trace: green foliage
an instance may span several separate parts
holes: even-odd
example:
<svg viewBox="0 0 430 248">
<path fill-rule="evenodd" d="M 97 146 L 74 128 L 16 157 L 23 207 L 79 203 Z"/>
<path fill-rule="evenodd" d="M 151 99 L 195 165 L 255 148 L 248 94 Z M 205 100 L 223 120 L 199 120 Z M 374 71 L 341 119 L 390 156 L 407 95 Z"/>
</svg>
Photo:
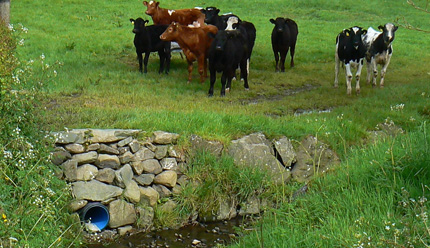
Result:
<svg viewBox="0 0 430 248">
<path fill-rule="evenodd" d="M 43 57 L 35 61 L 22 63 L 14 56 L 15 40 L 19 33 L 11 26 L 9 31 L 4 25 L 0 25 L 1 40 L 5 42 L 0 42 L 1 60 L 0 68 L 1 76 L 0 114 L 0 212 L 2 225 L 0 225 L 0 247 L 55 247 L 68 245 L 76 241 L 76 234 L 79 229 L 79 223 L 72 223 L 65 207 L 70 199 L 70 191 L 64 182 L 55 176 L 55 169 L 50 162 L 47 144 L 54 142 L 45 137 L 39 126 L 40 121 L 35 114 L 35 105 L 43 95 L 40 89 L 43 82 L 47 80 L 48 67 Z M 32 73 L 36 70 L 40 70 L 35 77 Z M 19 30 L 26 31 L 22 25 Z"/>
<path fill-rule="evenodd" d="M 285 204 L 279 209 L 273 210 L 266 215 L 264 223 L 260 223 L 264 236 L 255 231 L 232 247 L 256 247 L 263 243 L 265 247 L 424 247 L 430 245 L 430 236 L 428 214 L 430 191 L 429 167 L 430 163 L 430 140 L 428 123 L 424 122 L 419 130 L 408 135 L 401 135 L 387 139 L 383 142 L 364 148 L 357 147 L 351 150 L 349 158 L 334 172 L 316 180 L 310 184 L 308 194 L 291 203 Z"/>
</svg>

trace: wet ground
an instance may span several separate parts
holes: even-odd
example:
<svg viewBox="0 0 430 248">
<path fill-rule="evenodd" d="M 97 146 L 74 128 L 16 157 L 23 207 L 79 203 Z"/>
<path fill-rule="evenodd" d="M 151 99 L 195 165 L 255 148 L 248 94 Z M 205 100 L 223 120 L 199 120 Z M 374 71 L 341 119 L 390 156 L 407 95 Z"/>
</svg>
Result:
<svg viewBox="0 0 430 248">
<path fill-rule="evenodd" d="M 243 219 L 241 218 L 237 218 L 229 221 L 200 224 L 186 226 L 179 229 L 169 229 L 144 233 L 139 233 L 124 237 L 121 238 L 114 243 L 105 246 L 101 244 L 96 244 L 88 245 L 85 247 L 92 248 L 146 248 L 165 247 L 174 248 L 197 247 L 214 247 L 218 244 L 228 244 L 232 242 L 235 237 L 237 237 L 237 230 L 242 227 Z"/>
</svg>

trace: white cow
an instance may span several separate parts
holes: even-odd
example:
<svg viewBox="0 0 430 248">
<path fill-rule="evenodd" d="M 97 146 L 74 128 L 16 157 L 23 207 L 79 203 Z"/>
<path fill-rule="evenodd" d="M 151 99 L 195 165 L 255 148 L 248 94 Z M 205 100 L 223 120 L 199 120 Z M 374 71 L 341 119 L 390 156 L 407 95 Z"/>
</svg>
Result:
<svg viewBox="0 0 430 248">
<path fill-rule="evenodd" d="M 383 88 L 386 71 L 391 59 L 393 51 L 392 43 L 395 36 L 395 31 L 399 28 L 392 23 L 388 23 L 383 26 L 381 24 L 378 28 L 382 31 L 377 31 L 371 27 L 368 28 L 368 32 L 363 38 L 363 42 L 367 49 L 366 57 L 367 65 L 367 82 L 370 83 L 373 75 L 372 85 L 376 87 L 376 79 L 378 74 L 378 70 L 377 65 L 379 64 L 382 66 L 381 71 L 380 87 Z"/>
</svg>

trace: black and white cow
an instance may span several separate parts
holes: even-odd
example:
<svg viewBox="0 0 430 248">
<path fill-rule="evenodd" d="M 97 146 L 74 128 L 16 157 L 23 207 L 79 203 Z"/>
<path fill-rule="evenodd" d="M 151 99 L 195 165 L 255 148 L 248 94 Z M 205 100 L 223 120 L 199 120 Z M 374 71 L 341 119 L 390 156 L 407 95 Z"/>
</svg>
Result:
<svg viewBox="0 0 430 248">
<path fill-rule="evenodd" d="M 130 19 L 130 21 L 134 26 L 133 33 L 135 33 L 134 42 L 139 63 L 139 70 L 142 74 L 142 61 L 144 65 L 143 73 L 147 73 L 147 66 L 149 58 L 151 52 L 158 52 L 160 60 L 160 64 L 159 73 L 163 73 L 163 69 L 167 75 L 169 71 L 171 54 L 170 42 L 160 40 L 160 36 L 166 29 L 169 25 L 155 25 L 145 26 L 150 21 L 139 18 L 135 19 Z M 143 58 L 143 53 L 145 53 L 145 57 Z"/>
<path fill-rule="evenodd" d="M 244 81 L 244 85 L 245 89 L 249 89 L 248 80 L 247 64 L 248 56 L 248 47 L 246 37 L 238 30 L 220 30 L 216 35 L 211 45 L 209 52 L 210 89 L 208 95 L 213 97 L 213 89 L 216 79 L 216 72 L 222 72 L 221 81 L 222 86 L 221 91 L 221 96 L 225 96 L 226 87 L 231 88 L 231 79 L 235 76 L 235 72 L 238 67 L 240 68 L 241 77 Z"/>
<path fill-rule="evenodd" d="M 294 67 L 294 58 L 296 42 L 297 41 L 298 29 L 297 23 L 288 18 L 279 17 L 275 19 L 270 19 L 270 22 L 275 25 L 272 31 L 271 37 L 272 45 L 272 51 L 273 49 L 276 64 L 275 68 L 277 72 L 278 71 L 285 72 L 285 62 L 288 51 L 290 50 L 291 61 L 290 62 L 290 67 Z M 278 63 L 280 58 L 280 64 Z"/>
<path fill-rule="evenodd" d="M 381 32 L 377 31 L 371 27 L 369 27 L 367 34 L 363 37 L 363 41 L 367 49 L 366 59 L 367 63 L 367 82 L 370 83 L 373 74 L 372 86 L 376 86 L 376 79 L 378 74 L 378 70 L 377 65 L 379 64 L 382 66 L 381 71 L 380 88 L 384 87 L 384 82 L 386 71 L 391 59 L 393 51 L 392 43 L 395 37 L 395 31 L 399 28 L 392 23 L 388 23 L 383 26 L 381 24 L 378 28 Z"/>
<path fill-rule="evenodd" d="M 355 75 L 356 81 L 356 91 L 358 95 L 360 92 L 360 86 L 359 84 L 361 72 L 363 65 L 366 53 L 366 48 L 362 41 L 362 37 L 366 34 L 367 30 L 363 29 L 360 27 L 355 26 L 348 29 L 344 29 L 341 33 L 339 33 L 336 39 L 335 64 L 335 78 L 334 87 L 338 87 L 338 78 L 340 63 L 342 62 L 345 66 L 345 70 L 347 89 L 347 94 L 350 95 L 351 93 L 351 86 L 352 77 L 351 67 L 357 67 L 357 71 Z"/>
<path fill-rule="evenodd" d="M 227 26 L 227 20 L 231 17 L 235 17 L 240 21 L 239 17 L 231 13 L 223 14 L 224 15 L 219 15 L 220 9 L 219 9 L 215 7 L 206 7 L 205 9 L 201 9 L 201 12 L 205 14 L 205 23 L 209 24 L 214 25 L 219 29 L 217 30 L 225 30 Z"/>
</svg>

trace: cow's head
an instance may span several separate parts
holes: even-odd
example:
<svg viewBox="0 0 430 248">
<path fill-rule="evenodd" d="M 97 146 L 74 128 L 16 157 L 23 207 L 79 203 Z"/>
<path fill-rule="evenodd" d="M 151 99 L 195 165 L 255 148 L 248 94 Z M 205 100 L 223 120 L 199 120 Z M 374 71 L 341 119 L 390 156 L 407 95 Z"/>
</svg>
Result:
<svg viewBox="0 0 430 248">
<path fill-rule="evenodd" d="M 240 31 L 236 30 L 220 30 L 216 35 L 214 40 L 213 43 L 216 51 L 223 51 L 228 40 L 234 37 L 240 36 L 241 35 Z"/>
<path fill-rule="evenodd" d="M 388 45 L 393 41 L 395 36 L 395 32 L 398 28 L 398 27 L 391 23 L 388 23 L 383 26 L 381 24 L 378 28 L 383 34 L 383 39 L 385 44 Z"/>
<path fill-rule="evenodd" d="M 205 23 L 209 24 L 213 24 L 215 23 L 215 19 L 218 15 L 220 11 L 220 10 L 215 7 L 206 7 L 205 9 L 201 9 L 201 11 L 204 15 L 205 13 Z"/>
<path fill-rule="evenodd" d="M 240 21 L 239 18 L 235 16 L 232 16 L 228 18 L 227 22 L 227 26 L 225 30 L 233 30 L 237 28 L 237 24 L 241 22 Z"/>
<path fill-rule="evenodd" d="M 145 24 L 149 22 L 148 20 L 144 20 L 141 18 L 137 18 L 136 20 L 134 19 L 130 19 L 130 21 L 134 27 L 132 31 L 132 32 L 136 34 L 142 32 L 143 28 L 144 30 Z"/>
<path fill-rule="evenodd" d="M 172 22 L 167 28 L 160 36 L 160 39 L 166 41 L 174 41 L 178 36 L 181 28 L 179 24 L 175 22 Z"/>
<path fill-rule="evenodd" d="M 151 16 L 155 14 L 155 11 L 159 8 L 159 4 L 161 3 L 154 1 L 146 2 L 148 1 L 143 1 L 143 6 L 144 4 L 147 8 L 147 10 L 145 12 L 146 14 Z"/>
<path fill-rule="evenodd" d="M 276 30 L 276 32 L 280 32 L 280 33 L 284 31 L 286 24 L 287 20 L 285 18 L 279 17 L 277 18 L 275 19 L 277 20 L 271 19 L 270 18 L 270 22 L 275 25 L 274 30 Z"/>
<path fill-rule="evenodd" d="M 344 32 L 345 36 L 349 38 L 353 45 L 356 50 L 360 49 L 359 48 L 359 46 L 362 42 L 362 36 L 364 36 L 367 32 L 367 30 L 360 27 L 354 26 L 349 29 L 345 29 Z"/>
</svg>

